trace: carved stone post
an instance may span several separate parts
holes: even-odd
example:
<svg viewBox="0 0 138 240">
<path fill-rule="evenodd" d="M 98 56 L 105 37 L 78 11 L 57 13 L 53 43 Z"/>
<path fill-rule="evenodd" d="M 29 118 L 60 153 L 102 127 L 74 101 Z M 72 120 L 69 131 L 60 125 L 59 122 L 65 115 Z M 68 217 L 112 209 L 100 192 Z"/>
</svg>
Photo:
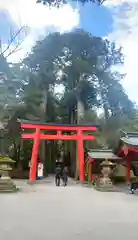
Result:
<svg viewBox="0 0 138 240">
<path fill-rule="evenodd" d="M 100 165 L 102 168 L 101 172 L 102 174 L 101 178 L 99 180 L 96 185 L 96 186 L 99 190 L 108 191 L 112 191 L 114 187 L 110 178 L 112 171 L 115 166 L 115 164 L 111 162 L 106 159 L 106 160 L 103 161 Z"/>
<path fill-rule="evenodd" d="M 0 156 L 0 176 L 1 174 L 0 181 L 0 192 L 14 192 L 18 190 L 16 187 L 16 186 L 11 179 L 9 175 L 9 171 L 13 170 L 12 169 L 11 165 L 15 162 L 14 161 L 8 157 L 4 157 Z"/>
</svg>

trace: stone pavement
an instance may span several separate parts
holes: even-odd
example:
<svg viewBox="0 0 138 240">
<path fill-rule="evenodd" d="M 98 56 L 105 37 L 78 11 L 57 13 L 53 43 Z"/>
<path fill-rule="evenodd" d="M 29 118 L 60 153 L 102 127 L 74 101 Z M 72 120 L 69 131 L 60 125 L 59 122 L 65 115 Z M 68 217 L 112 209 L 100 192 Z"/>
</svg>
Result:
<svg viewBox="0 0 138 240">
<path fill-rule="evenodd" d="M 1 221 L 0 226 L 0 240 L 47 240 L 86 240 L 90 239 L 97 240 L 138 240 L 138 197 L 134 195 L 130 195 L 126 193 L 116 192 L 105 193 L 96 191 L 96 190 L 76 184 L 70 184 L 66 187 L 56 187 L 52 178 L 47 180 L 33 186 L 27 185 L 25 181 L 17 181 L 17 184 L 22 187 L 22 191 L 14 194 L 0 194 L 0 217 Z"/>
</svg>

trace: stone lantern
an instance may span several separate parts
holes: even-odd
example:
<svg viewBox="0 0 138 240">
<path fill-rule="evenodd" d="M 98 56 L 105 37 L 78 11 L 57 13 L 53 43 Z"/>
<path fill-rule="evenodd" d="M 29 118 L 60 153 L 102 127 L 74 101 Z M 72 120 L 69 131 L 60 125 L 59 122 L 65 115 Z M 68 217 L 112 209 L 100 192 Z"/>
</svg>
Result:
<svg viewBox="0 0 138 240">
<path fill-rule="evenodd" d="M 9 171 L 13 170 L 12 169 L 12 164 L 15 162 L 7 156 L 0 156 L 0 177 L 1 175 L 0 180 L 0 192 L 14 192 L 18 190 L 9 175 Z"/>
<path fill-rule="evenodd" d="M 110 177 L 114 167 L 115 167 L 115 164 L 111 162 L 106 159 L 106 160 L 103 161 L 100 165 L 102 169 L 101 170 L 102 175 L 101 178 L 100 178 L 98 183 L 97 186 L 100 189 L 98 190 L 103 190 L 108 191 L 113 190 L 113 185 L 111 180 Z"/>
</svg>

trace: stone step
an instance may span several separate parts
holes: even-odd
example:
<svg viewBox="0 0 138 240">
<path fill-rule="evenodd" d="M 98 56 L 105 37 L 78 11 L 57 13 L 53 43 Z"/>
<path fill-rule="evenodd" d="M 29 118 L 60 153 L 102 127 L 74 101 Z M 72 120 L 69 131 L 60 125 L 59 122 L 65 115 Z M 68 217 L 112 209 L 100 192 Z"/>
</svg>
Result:
<svg viewBox="0 0 138 240">
<path fill-rule="evenodd" d="M 14 192 L 18 190 L 16 187 L 16 186 L 11 179 L 0 179 L 0 193 L 3 192 Z"/>
</svg>

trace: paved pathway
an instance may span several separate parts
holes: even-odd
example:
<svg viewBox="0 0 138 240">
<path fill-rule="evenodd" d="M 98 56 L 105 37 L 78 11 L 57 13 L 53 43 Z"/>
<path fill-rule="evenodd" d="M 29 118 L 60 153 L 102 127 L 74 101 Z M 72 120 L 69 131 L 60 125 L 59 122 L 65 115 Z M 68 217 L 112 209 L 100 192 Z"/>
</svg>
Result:
<svg viewBox="0 0 138 240">
<path fill-rule="evenodd" d="M 49 182 L 35 185 L 36 186 L 29 186 L 24 183 L 19 181 L 19 185 L 22 185 L 22 192 L 14 194 L 4 194 L 0 195 L 0 239 L 3 240 L 50 240 L 86 240 L 90 239 L 95 240 L 138 240 L 138 196 L 129 195 L 124 193 L 102 193 L 86 187 L 82 187 L 79 185 L 72 184 L 65 188 L 63 187 L 55 187 L 53 183 Z"/>
</svg>

